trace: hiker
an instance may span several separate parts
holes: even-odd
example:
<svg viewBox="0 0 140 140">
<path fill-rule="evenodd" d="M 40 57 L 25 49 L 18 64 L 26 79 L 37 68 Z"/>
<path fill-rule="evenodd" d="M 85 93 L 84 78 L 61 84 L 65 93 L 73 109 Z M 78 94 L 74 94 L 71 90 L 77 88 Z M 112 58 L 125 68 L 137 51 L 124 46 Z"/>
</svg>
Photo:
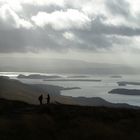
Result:
<svg viewBox="0 0 140 140">
<path fill-rule="evenodd" d="M 41 94 L 38 98 L 38 99 L 40 103 L 40 105 L 42 105 L 43 95 Z"/>
<path fill-rule="evenodd" d="M 47 100 L 47 104 L 51 103 L 50 102 L 50 97 L 49 93 L 47 98 L 46 98 Z"/>
</svg>

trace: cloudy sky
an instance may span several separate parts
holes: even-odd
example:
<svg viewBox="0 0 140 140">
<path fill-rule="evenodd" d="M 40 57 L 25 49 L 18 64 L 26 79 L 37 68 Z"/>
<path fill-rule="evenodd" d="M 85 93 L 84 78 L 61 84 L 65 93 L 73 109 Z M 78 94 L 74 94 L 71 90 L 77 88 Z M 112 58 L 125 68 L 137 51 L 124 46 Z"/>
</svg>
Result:
<svg viewBox="0 0 140 140">
<path fill-rule="evenodd" d="M 138 66 L 140 58 L 140 1 L 138 0 L 69 0 L 0 0 L 0 59 L 1 59 L 0 63 L 4 62 L 5 63 L 10 61 L 8 60 L 25 59 L 32 59 L 36 58 L 41 59 L 63 59 L 84 60 L 90 62 L 102 63 L 125 64 L 133 66 Z"/>
</svg>

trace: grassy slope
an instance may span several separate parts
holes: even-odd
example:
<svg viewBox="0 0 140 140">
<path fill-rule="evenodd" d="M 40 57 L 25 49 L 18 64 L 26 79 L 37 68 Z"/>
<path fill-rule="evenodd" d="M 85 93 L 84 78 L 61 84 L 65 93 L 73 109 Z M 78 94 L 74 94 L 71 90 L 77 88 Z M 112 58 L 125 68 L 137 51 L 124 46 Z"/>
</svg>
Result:
<svg viewBox="0 0 140 140">
<path fill-rule="evenodd" d="M 23 84 L 20 82 L 16 80 L 4 79 L 6 78 L 2 77 L 4 78 L 0 77 L 0 97 L 2 98 L 6 98 L 14 100 L 21 100 L 29 102 L 31 102 L 33 97 L 35 96 L 37 98 L 38 95 L 36 95 L 37 91 L 32 88 L 32 87 L 25 84 Z"/>
<path fill-rule="evenodd" d="M 114 140 L 140 140 L 140 110 L 126 109 L 119 109 L 100 107 L 90 107 L 74 106 L 58 104 L 54 104 L 39 106 L 30 105 L 22 102 L 16 101 L 12 101 L 1 99 L 0 100 L 0 139 L 3 140 L 32 140 L 46 139 L 49 140 L 53 139 L 60 140 L 93 140 L 91 139 L 98 140 L 107 140 L 105 139 Z"/>
<path fill-rule="evenodd" d="M 38 104 L 39 103 L 38 98 L 39 95 L 40 97 L 40 94 L 44 94 L 44 99 L 47 96 L 45 96 L 48 92 L 47 91 L 48 87 L 50 87 L 55 90 L 55 88 L 59 91 L 60 89 L 62 87 L 47 85 L 31 84 L 25 84 L 17 80 L 14 80 L 3 77 L 0 76 L 0 98 L 4 98 L 12 100 L 18 100 L 34 104 Z M 51 92 L 51 97 L 53 96 Z M 59 95 L 59 92 L 57 94 Z"/>
</svg>

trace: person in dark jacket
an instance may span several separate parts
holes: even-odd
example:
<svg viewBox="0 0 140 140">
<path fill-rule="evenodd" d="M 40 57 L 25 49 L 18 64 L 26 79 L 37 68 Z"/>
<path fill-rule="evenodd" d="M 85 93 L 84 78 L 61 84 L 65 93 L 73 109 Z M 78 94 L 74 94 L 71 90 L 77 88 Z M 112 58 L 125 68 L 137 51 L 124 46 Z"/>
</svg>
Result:
<svg viewBox="0 0 140 140">
<path fill-rule="evenodd" d="M 50 96 L 49 93 L 46 99 L 47 99 L 47 104 L 51 103 L 50 102 Z"/>
<path fill-rule="evenodd" d="M 40 103 L 40 105 L 42 105 L 43 97 L 42 93 L 38 98 L 38 99 Z"/>
</svg>

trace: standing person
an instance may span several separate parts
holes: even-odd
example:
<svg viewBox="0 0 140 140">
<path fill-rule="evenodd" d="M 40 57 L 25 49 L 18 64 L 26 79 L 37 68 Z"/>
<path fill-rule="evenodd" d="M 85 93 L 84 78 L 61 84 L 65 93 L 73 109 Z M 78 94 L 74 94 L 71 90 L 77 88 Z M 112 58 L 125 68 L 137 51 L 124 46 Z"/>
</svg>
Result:
<svg viewBox="0 0 140 140">
<path fill-rule="evenodd" d="M 48 94 L 47 100 L 47 104 L 51 103 L 50 102 L 50 95 Z"/>
<path fill-rule="evenodd" d="M 38 98 L 38 99 L 40 103 L 40 105 L 42 105 L 43 95 L 41 94 Z"/>
</svg>

